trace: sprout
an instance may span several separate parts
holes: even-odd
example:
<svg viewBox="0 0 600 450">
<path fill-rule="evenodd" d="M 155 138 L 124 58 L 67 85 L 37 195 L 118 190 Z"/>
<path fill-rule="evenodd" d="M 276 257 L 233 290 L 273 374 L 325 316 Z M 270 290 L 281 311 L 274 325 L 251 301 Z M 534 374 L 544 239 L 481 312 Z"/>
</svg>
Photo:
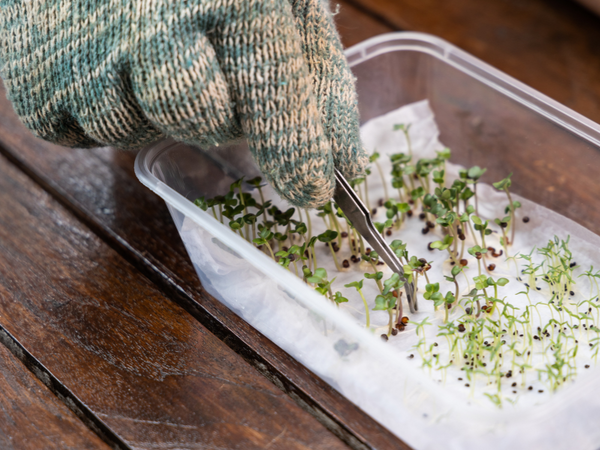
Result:
<svg viewBox="0 0 600 450">
<path fill-rule="evenodd" d="M 366 326 L 368 330 L 370 327 L 370 314 L 368 304 L 362 292 L 363 284 L 363 280 L 361 279 L 362 280 L 352 282 L 348 284 L 345 285 L 346 288 L 350 288 L 353 287 L 356 289 L 360 296 L 363 302 L 365 308 L 366 318 Z"/>
</svg>

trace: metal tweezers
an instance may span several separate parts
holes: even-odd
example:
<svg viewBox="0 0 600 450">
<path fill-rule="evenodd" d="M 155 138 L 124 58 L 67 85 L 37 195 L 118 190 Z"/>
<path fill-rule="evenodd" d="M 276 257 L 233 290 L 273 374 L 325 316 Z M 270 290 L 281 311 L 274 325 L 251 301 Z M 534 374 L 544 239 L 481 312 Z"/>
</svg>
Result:
<svg viewBox="0 0 600 450">
<path fill-rule="evenodd" d="M 398 258 L 384 239 L 374 226 L 369 211 L 362 202 L 356 193 L 339 171 L 335 168 L 336 187 L 334 195 L 334 200 L 355 228 L 366 240 L 370 245 L 390 268 L 400 276 L 401 281 L 404 281 L 404 286 L 411 313 L 418 311 L 417 299 L 415 295 L 415 289 L 413 281 L 409 283 L 404 275 L 403 267 Z"/>
</svg>

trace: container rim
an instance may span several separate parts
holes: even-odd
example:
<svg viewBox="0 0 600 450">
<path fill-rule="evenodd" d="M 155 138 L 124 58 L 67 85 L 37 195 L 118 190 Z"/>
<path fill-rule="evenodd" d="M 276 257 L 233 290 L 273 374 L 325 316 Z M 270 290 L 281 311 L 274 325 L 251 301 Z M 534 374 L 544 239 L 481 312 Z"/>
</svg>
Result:
<svg viewBox="0 0 600 450">
<path fill-rule="evenodd" d="M 368 39 L 347 49 L 345 53 L 351 67 L 374 57 L 399 50 L 411 50 L 429 54 L 443 61 L 462 72 L 471 76 L 486 85 L 527 107 L 575 134 L 600 147 L 600 125 L 566 106 L 499 70 L 441 38 L 430 34 L 417 32 L 392 32 L 379 35 Z"/>
</svg>

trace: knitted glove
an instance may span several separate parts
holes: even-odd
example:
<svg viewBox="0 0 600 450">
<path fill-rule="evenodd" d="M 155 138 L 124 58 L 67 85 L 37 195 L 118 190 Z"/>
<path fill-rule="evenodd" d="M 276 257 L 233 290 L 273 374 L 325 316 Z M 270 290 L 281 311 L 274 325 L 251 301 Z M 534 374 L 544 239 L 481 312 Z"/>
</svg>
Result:
<svg viewBox="0 0 600 450">
<path fill-rule="evenodd" d="M 62 145 L 88 147 L 109 145 L 126 149 L 140 148 L 167 135 L 175 139 L 204 147 L 224 144 L 245 137 L 263 174 L 280 194 L 299 207 L 319 206 L 331 198 L 335 184 L 333 173 L 334 165 L 350 180 L 361 173 L 368 160 L 360 143 L 354 81 L 349 71 L 330 14 L 320 0 L 0 0 L 1 75 L 18 116 L 37 136 Z"/>
</svg>

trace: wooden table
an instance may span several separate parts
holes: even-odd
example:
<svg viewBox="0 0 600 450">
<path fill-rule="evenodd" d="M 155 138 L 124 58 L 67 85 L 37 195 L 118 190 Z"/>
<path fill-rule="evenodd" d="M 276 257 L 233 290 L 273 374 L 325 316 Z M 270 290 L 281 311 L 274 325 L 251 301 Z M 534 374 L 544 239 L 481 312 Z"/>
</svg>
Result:
<svg viewBox="0 0 600 450">
<path fill-rule="evenodd" d="M 22 127 L 3 95 L 0 106 L 0 342 L 0 449 L 102 448 L 177 449 L 320 449 L 401 449 L 407 446 L 203 291 L 163 202 L 139 183 L 133 174 L 134 155 L 108 148 L 88 150 L 62 148 L 38 140 Z M 411 30 L 436 34 L 581 113 L 600 123 L 600 19 L 569 0 L 342 0 L 337 22 L 346 47 L 388 31 Z"/>
</svg>

